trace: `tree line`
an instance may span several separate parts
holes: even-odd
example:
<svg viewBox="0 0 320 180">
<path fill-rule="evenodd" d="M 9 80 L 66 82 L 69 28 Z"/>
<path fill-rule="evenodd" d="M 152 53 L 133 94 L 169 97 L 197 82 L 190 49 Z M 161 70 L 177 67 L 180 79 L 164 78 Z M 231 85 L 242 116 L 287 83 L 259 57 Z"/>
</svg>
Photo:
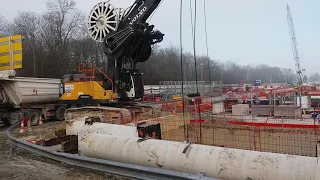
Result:
<svg viewBox="0 0 320 180">
<path fill-rule="evenodd" d="M 78 64 L 83 63 L 92 62 L 103 71 L 106 71 L 107 62 L 103 50 L 101 43 L 96 43 L 87 33 L 86 19 L 87 15 L 76 8 L 76 2 L 71 0 L 48 0 L 46 3 L 46 11 L 41 14 L 29 11 L 19 11 L 16 17 L 11 21 L 7 21 L 4 17 L 0 15 L 0 36 L 19 34 L 23 37 L 22 41 L 23 45 L 23 68 L 17 70 L 17 75 L 22 76 L 60 78 L 64 75 L 72 72 L 72 70 L 77 70 Z M 264 83 L 282 83 L 287 82 L 292 83 L 296 78 L 295 73 L 293 70 L 276 67 L 272 67 L 264 64 L 253 66 L 251 65 L 243 66 L 230 61 L 222 62 L 203 55 L 197 55 L 197 72 L 198 80 L 209 81 L 222 81 L 226 84 L 234 84 L 242 82 L 252 83 L 256 80 L 260 80 Z M 153 47 L 152 54 L 147 62 L 138 64 L 138 68 L 144 73 L 145 84 L 157 84 L 161 81 L 180 81 L 182 76 L 187 81 L 194 81 L 196 77 L 195 68 L 195 63 L 193 55 L 188 52 L 183 52 L 183 73 L 181 76 L 181 64 L 180 49 L 176 47 L 160 47 L 158 46 Z"/>
</svg>

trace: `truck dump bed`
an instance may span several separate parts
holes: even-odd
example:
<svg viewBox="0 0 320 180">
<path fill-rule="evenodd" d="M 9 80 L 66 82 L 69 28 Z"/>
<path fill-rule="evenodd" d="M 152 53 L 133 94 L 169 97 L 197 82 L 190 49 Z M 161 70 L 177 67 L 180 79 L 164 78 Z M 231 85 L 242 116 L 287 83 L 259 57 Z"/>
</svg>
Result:
<svg viewBox="0 0 320 180">
<path fill-rule="evenodd" d="M 5 78 L 0 78 L 0 102 L 4 103 L 8 103 L 13 105 L 30 104 L 42 104 L 58 102 L 59 101 L 59 97 L 60 79 L 43 78 L 21 77 L 15 77 L 9 78 L 3 77 Z"/>
</svg>

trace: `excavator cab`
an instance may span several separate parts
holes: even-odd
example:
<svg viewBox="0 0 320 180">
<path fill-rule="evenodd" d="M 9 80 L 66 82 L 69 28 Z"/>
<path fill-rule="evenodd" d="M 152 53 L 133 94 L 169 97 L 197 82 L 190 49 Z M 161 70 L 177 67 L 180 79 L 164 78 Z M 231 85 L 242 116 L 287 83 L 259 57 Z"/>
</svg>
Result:
<svg viewBox="0 0 320 180">
<path fill-rule="evenodd" d="M 114 88 L 113 81 L 108 77 L 100 70 L 91 63 L 83 63 L 79 65 L 79 72 L 76 74 L 68 74 L 63 76 L 61 80 L 60 91 L 60 99 L 61 103 L 76 105 L 91 104 L 102 104 L 117 103 L 117 93 L 114 92 Z M 95 74 L 95 70 L 99 72 L 100 76 Z"/>
</svg>

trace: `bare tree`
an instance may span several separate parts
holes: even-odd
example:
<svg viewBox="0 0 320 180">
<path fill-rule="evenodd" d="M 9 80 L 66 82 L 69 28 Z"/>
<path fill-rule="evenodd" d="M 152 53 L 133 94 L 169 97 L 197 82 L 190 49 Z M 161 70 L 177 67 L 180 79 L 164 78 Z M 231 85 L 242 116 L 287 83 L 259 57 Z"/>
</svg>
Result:
<svg viewBox="0 0 320 180">
<path fill-rule="evenodd" d="M 37 63 L 36 58 L 36 51 L 38 46 L 37 43 L 41 40 L 38 36 L 39 28 L 39 17 L 36 13 L 28 11 L 29 12 L 26 11 L 22 12 L 18 12 L 18 16 L 14 19 L 14 23 L 13 30 L 15 33 L 22 34 L 24 41 L 24 48 L 31 48 L 32 52 L 33 60 L 33 75 L 36 76 Z"/>
<path fill-rule="evenodd" d="M 8 27 L 9 23 L 8 22 L 4 17 L 5 16 L 0 15 L 0 36 L 4 36 L 8 35 L 9 31 L 8 33 Z"/>
<path fill-rule="evenodd" d="M 54 65 L 59 67 L 58 74 L 62 75 L 68 68 L 70 55 L 70 43 L 74 35 L 76 35 L 84 21 L 84 17 L 83 13 L 76 9 L 75 6 L 76 5 L 75 1 L 63 0 L 51 0 L 47 2 L 47 7 L 48 11 L 43 15 L 42 20 L 42 33 L 41 31 L 42 36 L 45 41 L 47 48 L 47 62 L 49 67 Z M 53 73 L 52 71 L 48 74 Z"/>
</svg>

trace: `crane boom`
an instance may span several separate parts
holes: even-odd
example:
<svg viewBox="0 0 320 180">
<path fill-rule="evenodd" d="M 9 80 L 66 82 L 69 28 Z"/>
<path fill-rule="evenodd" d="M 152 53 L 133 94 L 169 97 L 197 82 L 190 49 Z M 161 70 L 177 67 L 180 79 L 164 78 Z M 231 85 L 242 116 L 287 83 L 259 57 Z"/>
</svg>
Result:
<svg viewBox="0 0 320 180">
<path fill-rule="evenodd" d="M 303 72 L 301 68 L 300 62 L 300 58 L 297 45 L 297 40 L 296 38 L 294 24 L 290 9 L 289 5 L 287 3 L 287 15 L 289 30 L 291 40 L 293 55 L 295 66 L 296 72 L 298 76 L 298 85 L 300 85 L 304 83 L 307 83 L 307 79 L 306 76 L 303 75 Z"/>
</svg>

